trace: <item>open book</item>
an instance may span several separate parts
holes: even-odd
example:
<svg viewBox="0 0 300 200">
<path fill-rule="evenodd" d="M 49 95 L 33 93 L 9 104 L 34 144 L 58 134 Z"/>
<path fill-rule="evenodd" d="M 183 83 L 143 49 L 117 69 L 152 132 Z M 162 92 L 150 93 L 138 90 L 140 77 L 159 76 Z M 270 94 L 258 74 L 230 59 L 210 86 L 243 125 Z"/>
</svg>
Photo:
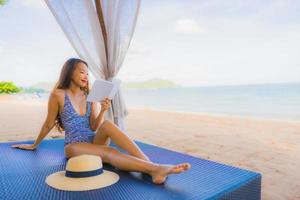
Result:
<svg viewBox="0 0 300 200">
<path fill-rule="evenodd" d="M 99 80 L 95 80 L 95 81 L 88 95 L 87 100 L 87 101 L 92 102 L 98 102 L 106 98 L 106 97 L 111 100 L 117 92 L 120 86 L 121 81 L 118 79 L 113 79 L 113 81 L 112 82 L 100 79 Z"/>
</svg>

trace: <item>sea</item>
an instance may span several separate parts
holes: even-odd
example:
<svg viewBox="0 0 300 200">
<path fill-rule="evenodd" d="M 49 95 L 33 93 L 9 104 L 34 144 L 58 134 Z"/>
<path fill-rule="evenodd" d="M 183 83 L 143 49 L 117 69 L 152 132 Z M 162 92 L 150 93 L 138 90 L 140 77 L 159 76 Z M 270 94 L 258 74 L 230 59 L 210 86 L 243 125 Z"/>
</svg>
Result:
<svg viewBox="0 0 300 200">
<path fill-rule="evenodd" d="M 298 83 L 263 84 L 255 85 L 216 86 L 202 87 L 187 87 L 173 88 L 151 89 L 131 89 L 124 90 L 123 94 L 125 98 L 126 105 L 129 107 L 146 108 L 168 111 L 205 114 L 250 117 L 266 119 L 293 120 L 300 121 L 300 82 Z"/>
<path fill-rule="evenodd" d="M 123 89 L 123 94 L 127 108 L 142 108 L 165 111 L 190 113 L 201 114 L 220 115 L 233 116 L 248 117 L 264 119 L 271 119 L 300 121 L 300 82 L 298 83 L 284 83 L 268 84 L 246 85 L 222 86 L 190 87 L 163 88 L 151 89 Z M 38 94 L 42 98 L 48 98 L 49 93 Z"/>
</svg>

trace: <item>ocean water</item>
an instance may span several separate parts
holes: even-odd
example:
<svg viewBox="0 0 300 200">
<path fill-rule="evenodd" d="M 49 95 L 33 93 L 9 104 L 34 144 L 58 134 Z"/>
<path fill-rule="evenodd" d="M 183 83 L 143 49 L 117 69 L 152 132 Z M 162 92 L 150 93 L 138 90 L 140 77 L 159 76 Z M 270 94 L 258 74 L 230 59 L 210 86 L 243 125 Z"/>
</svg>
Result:
<svg viewBox="0 0 300 200">
<path fill-rule="evenodd" d="M 280 84 L 270 84 L 250 85 L 228 86 L 200 87 L 187 87 L 163 89 L 145 89 L 141 90 L 127 89 L 122 91 L 125 97 L 126 105 L 129 107 L 148 108 L 162 110 L 182 112 L 197 113 L 204 114 L 202 113 L 251 117 L 267 119 L 294 120 L 300 120 L 300 83 L 284 83 Z"/>
<path fill-rule="evenodd" d="M 123 93 L 127 107 L 146 108 L 169 111 L 193 113 L 204 114 L 223 115 L 250 117 L 266 119 L 293 120 L 300 121 L 300 83 L 285 83 L 283 84 L 272 84 L 250 85 L 228 86 L 200 87 L 188 87 L 157 89 L 124 89 Z M 43 99 L 48 99 L 50 93 L 38 94 Z"/>
</svg>

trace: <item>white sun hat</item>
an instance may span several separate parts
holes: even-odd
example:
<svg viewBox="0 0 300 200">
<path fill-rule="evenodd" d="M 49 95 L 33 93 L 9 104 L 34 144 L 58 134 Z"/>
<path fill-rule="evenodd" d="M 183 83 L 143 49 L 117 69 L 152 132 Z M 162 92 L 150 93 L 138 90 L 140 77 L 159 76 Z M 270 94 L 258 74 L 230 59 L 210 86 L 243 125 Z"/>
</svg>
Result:
<svg viewBox="0 0 300 200">
<path fill-rule="evenodd" d="M 48 185 L 56 189 L 68 191 L 84 191 L 97 189 L 109 186 L 115 183 L 119 180 L 119 175 L 111 171 L 103 170 L 102 165 L 102 161 L 100 156 L 83 154 L 78 156 L 72 157 L 67 161 L 66 171 L 60 171 L 52 174 L 47 177 L 45 181 Z"/>
</svg>

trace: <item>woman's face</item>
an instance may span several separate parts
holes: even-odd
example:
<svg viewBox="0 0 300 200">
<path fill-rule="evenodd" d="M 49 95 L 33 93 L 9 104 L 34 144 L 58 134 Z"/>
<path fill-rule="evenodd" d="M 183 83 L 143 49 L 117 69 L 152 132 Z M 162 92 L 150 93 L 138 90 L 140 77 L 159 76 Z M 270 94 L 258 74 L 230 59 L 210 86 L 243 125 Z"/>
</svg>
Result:
<svg viewBox="0 0 300 200">
<path fill-rule="evenodd" d="M 88 69 L 86 65 L 85 64 L 80 62 L 81 63 L 77 63 L 76 67 L 73 73 L 72 80 L 75 84 L 81 87 L 86 87 L 88 83 Z"/>
</svg>

